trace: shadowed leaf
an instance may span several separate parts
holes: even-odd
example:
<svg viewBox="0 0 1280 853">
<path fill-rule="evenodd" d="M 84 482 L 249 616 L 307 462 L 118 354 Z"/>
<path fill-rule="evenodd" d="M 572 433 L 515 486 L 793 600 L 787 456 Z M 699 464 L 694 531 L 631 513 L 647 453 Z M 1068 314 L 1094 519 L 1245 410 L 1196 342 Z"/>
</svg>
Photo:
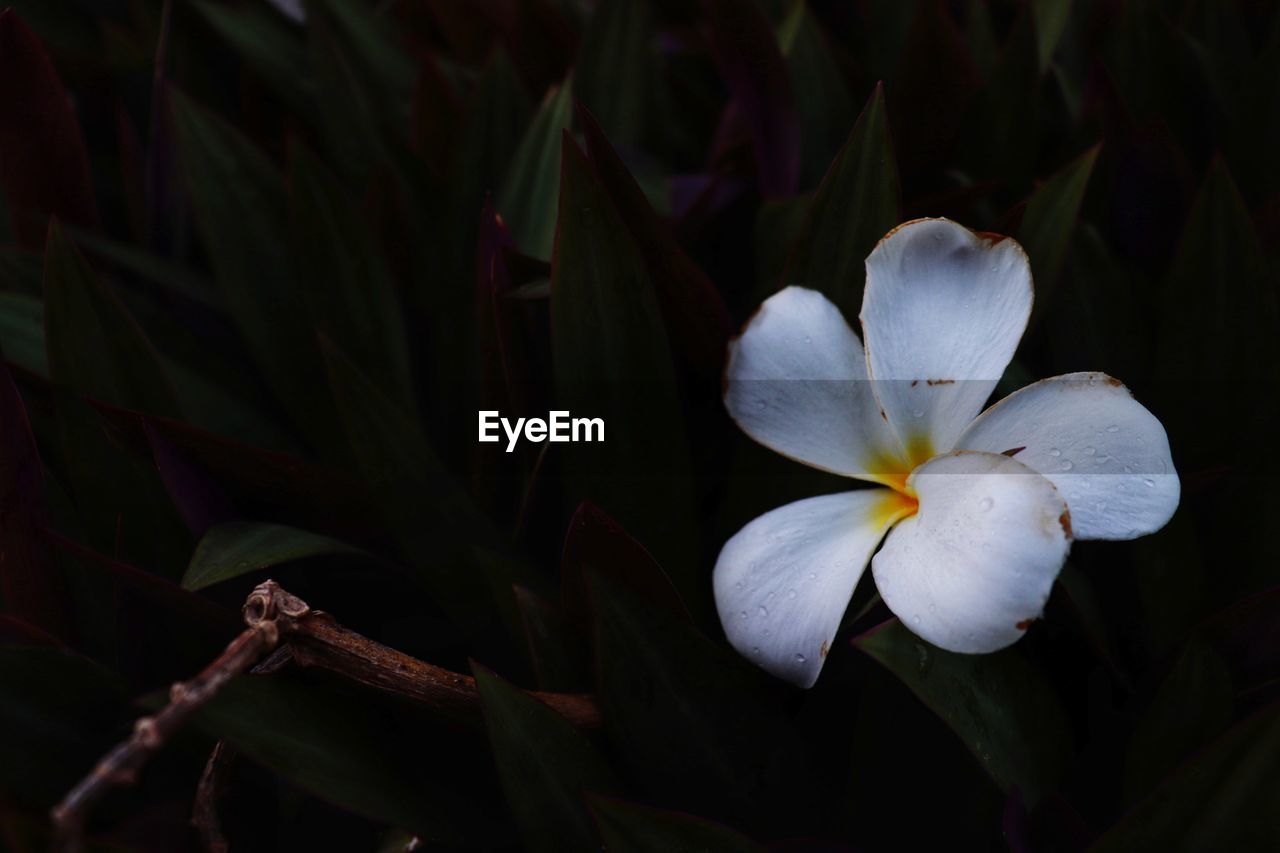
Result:
<svg viewBox="0 0 1280 853">
<path fill-rule="evenodd" d="M 896 618 L 853 640 L 855 645 L 887 668 L 949 727 L 964 743 L 1003 791 L 1016 785 L 1032 805 L 1056 785 L 1072 746 L 1066 716 L 1048 681 L 1014 648 L 987 655 L 967 655 L 943 651 L 914 636 Z"/>
<path fill-rule="evenodd" d="M 881 238 L 900 221 L 900 206 L 897 170 L 885 106 L 883 86 L 877 85 L 841 150 L 818 188 L 790 257 L 782 284 L 799 284 L 822 292 L 840 308 L 848 321 L 855 323 L 861 309 L 865 259 Z"/>
<path fill-rule="evenodd" d="M 474 662 L 473 669 L 493 753 L 509 802 L 520 825 L 528 849 L 546 851 L 599 849 L 583 796 L 587 792 L 609 793 L 620 787 L 610 767 L 602 759 L 585 735 L 558 713 Z"/>
<path fill-rule="evenodd" d="M 563 132 L 569 128 L 572 118 L 572 89 L 569 80 L 548 92 L 515 153 L 497 198 L 496 208 L 509 225 L 518 245 L 526 254 L 542 259 L 550 259 L 555 237 L 556 213 L 558 207 L 560 144 Z"/>
<path fill-rule="evenodd" d="M 1035 308 L 1037 314 L 1047 309 L 1062 266 L 1100 147 L 1094 146 L 1047 180 L 1031 197 L 1023 215 L 1018 237 L 1030 259 L 1036 290 Z"/>
<path fill-rule="evenodd" d="M 182 580 L 182 587 L 193 591 L 255 571 L 317 556 L 356 555 L 369 556 L 363 550 L 335 539 L 295 528 L 275 524 L 229 521 L 214 526 L 208 530 L 197 545 Z"/>
<path fill-rule="evenodd" d="M 152 345 L 118 299 L 97 278 L 77 250 L 69 243 L 56 223 L 49 228 L 44 278 L 46 339 L 51 379 L 81 394 L 113 404 L 155 415 L 175 416 L 179 408 L 167 376 Z"/>
</svg>

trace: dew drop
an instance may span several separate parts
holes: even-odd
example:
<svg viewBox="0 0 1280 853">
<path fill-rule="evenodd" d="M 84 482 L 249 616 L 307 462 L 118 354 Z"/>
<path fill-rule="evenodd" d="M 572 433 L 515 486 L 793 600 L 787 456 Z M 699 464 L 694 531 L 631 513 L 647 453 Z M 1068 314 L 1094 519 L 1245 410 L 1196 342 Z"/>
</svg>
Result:
<svg viewBox="0 0 1280 853">
<path fill-rule="evenodd" d="M 746 610 L 742 610 L 741 612 L 740 610 L 740 618 L 745 619 L 748 617 L 748 613 Z"/>
<path fill-rule="evenodd" d="M 1087 446 L 1082 449 L 1082 452 L 1087 456 L 1094 456 L 1096 452 L 1095 448 L 1091 446 Z"/>
<path fill-rule="evenodd" d="M 812 337 L 808 335 L 804 336 L 804 341 L 807 345 L 812 343 Z"/>
<path fill-rule="evenodd" d="M 935 613 L 936 611 L 936 605 L 934 604 L 930 604 L 928 609 L 930 613 Z"/>
<path fill-rule="evenodd" d="M 744 587 L 744 583 L 741 581 L 739 581 L 735 583 L 735 588 L 738 590 L 742 590 Z"/>
<path fill-rule="evenodd" d="M 1105 430 L 1110 433 L 1115 433 L 1119 431 L 1119 426 L 1114 424 L 1109 426 Z"/>
<path fill-rule="evenodd" d="M 752 654 L 757 656 L 760 655 L 761 651 L 759 647 L 755 646 L 756 647 L 752 647 Z"/>
<path fill-rule="evenodd" d="M 1152 488 L 1156 485 L 1154 480 L 1150 479 L 1144 479 L 1143 481 L 1144 485 L 1148 487 L 1148 488 Z"/>
<path fill-rule="evenodd" d="M 923 418 L 925 414 L 923 410 L 918 409 L 913 411 L 913 416 L 918 419 Z"/>
<path fill-rule="evenodd" d="M 817 573 L 815 572 L 810 572 L 809 575 L 809 579 L 812 580 L 816 580 L 817 578 Z"/>
<path fill-rule="evenodd" d="M 1061 470 L 1066 471 L 1070 471 L 1073 467 L 1073 463 L 1068 460 L 1064 460 L 1060 466 Z"/>
<path fill-rule="evenodd" d="M 793 599 L 797 598 L 797 591 L 794 589 L 790 589 L 787 594 L 788 599 Z"/>
<path fill-rule="evenodd" d="M 799 663 L 804 663 L 806 660 L 805 654 L 797 653 L 795 656 L 796 661 Z"/>
<path fill-rule="evenodd" d="M 913 624 L 917 625 L 921 623 L 921 617 L 917 614 L 912 617 Z"/>
<path fill-rule="evenodd" d="M 993 499 L 989 497 L 983 497 L 979 503 L 980 510 L 984 512 L 990 511 L 994 505 Z"/>
<path fill-rule="evenodd" d="M 1061 456 L 1061 450 L 1057 448 L 1051 448 L 1049 451 L 1049 455 L 1056 458 Z"/>
<path fill-rule="evenodd" d="M 761 616 L 767 616 L 769 611 L 765 606 L 762 605 L 758 607 L 758 614 Z"/>
</svg>

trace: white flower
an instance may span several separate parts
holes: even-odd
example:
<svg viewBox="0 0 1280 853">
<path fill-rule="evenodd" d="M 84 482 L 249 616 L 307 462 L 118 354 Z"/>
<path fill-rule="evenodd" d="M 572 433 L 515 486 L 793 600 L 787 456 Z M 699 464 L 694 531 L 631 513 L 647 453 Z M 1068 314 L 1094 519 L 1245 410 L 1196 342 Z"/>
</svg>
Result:
<svg viewBox="0 0 1280 853">
<path fill-rule="evenodd" d="M 856 584 L 869 560 L 881 598 L 911 631 L 939 647 L 958 652 L 988 652 L 1011 645 L 1039 615 L 1074 539 L 1131 539 L 1161 529 L 1178 506 L 1180 487 L 1163 427 L 1118 381 L 1099 373 L 1074 373 L 1032 383 L 979 414 L 1015 351 L 1031 312 L 1032 284 L 1027 256 L 1014 240 L 971 231 L 943 218 L 904 223 L 885 237 L 868 258 L 861 320 L 866 348 L 833 304 L 818 292 L 791 286 L 767 300 L 730 348 L 725 402 L 731 416 L 754 440 L 801 463 L 882 486 L 797 501 L 754 519 L 724 545 L 713 574 L 717 610 L 729 640 L 746 657 L 778 677 L 808 688 L 815 682 Z"/>
</svg>

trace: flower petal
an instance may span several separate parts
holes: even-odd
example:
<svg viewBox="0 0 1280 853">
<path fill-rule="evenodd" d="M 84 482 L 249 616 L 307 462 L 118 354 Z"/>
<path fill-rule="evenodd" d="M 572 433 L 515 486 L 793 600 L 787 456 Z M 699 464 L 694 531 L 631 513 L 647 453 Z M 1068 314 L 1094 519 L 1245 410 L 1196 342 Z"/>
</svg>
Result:
<svg viewBox="0 0 1280 853">
<path fill-rule="evenodd" d="M 812 686 L 818 676 L 856 584 L 870 556 L 887 528 L 912 507 L 900 494 L 887 489 L 875 488 L 810 498 L 786 505 L 754 519 L 723 546 L 712 577 L 717 610 L 729 641 L 742 655 L 776 676 L 805 688 Z"/>
<path fill-rule="evenodd" d="M 726 374 L 725 404 L 731 416 L 748 435 L 767 447 L 796 460 L 833 473 L 887 483 L 886 472 L 898 467 L 888 461 L 898 445 L 886 424 L 868 378 L 863 345 L 834 304 L 819 292 L 792 286 L 766 299 L 738 339 L 731 343 Z"/>
<path fill-rule="evenodd" d="M 936 457 L 915 470 L 907 482 L 919 496 L 919 513 L 898 523 L 872 561 L 872 570 L 880 595 L 905 626 L 928 641 L 949 651 L 972 653 L 993 651 L 1014 643 L 1034 619 L 1038 618 L 1070 547 L 1070 519 L 1066 505 L 1051 482 L 1015 460 L 996 454 L 963 451 Z"/>
<path fill-rule="evenodd" d="M 1134 399 L 1124 384 L 1102 373 L 1080 372 L 1041 380 L 1006 397 L 978 417 L 957 440 L 958 448 L 996 452 L 1022 447 L 1014 458 L 1049 478 L 1068 502 L 1075 539 L 1132 539 L 1158 530 L 1172 517 L 1180 498 L 1180 480 L 1173 466 L 1166 433 L 1158 419 Z"/>
<path fill-rule="evenodd" d="M 866 260 L 867 278 L 861 317 L 870 369 L 880 401 L 909 458 L 918 462 L 950 449 L 965 426 L 979 413 L 1012 357 L 1029 318 L 1032 301 L 1031 273 L 1027 257 L 1015 240 L 977 233 L 945 219 L 922 219 L 901 225 L 882 240 Z"/>
</svg>

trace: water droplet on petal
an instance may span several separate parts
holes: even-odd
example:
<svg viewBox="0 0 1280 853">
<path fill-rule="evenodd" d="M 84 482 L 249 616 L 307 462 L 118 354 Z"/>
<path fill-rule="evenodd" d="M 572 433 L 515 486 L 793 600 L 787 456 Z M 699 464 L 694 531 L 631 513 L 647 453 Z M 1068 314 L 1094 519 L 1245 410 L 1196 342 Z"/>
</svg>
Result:
<svg viewBox="0 0 1280 853">
<path fill-rule="evenodd" d="M 1070 471 L 1073 467 L 1073 463 L 1068 460 L 1064 460 L 1060 466 L 1061 470 L 1066 471 Z"/>
<path fill-rule="evenodd" d="M 1096 451 L 1095 447 L 1089 446 L 1085 446 L 1082 451 L 1085 455 L 1090 456 L 1095 455 Z"/>
<path fill-rule="evenodd" d="M 804 341 L 807 345 L 812 343 L 812 337 L 808 335 L 804 336 Z"/>
<path fill-rule="evenodd" d="M 925 411 L 918 409 L 913 411 L 913 417 L 918 419 L 924 417 Z"/>
<path fill-rule="evenodd" d="M 740 618 L 745 619 L 748 617 L 748 613 L 746 610 L 742 610 L 741 612 L 740 610 Z"/>
<path fill-rule="evenodd" d="M 1115 433 L 1119 431 L 1119 425 L 1109 425 L 1105 430 L 1110 433 Z"/>
<path fill-rule="evenodd" d="M 787 594 L 788 599 L 793 599 L 797 598 L 797 591 L 794 589 L 790 589 Z"/>
<path fill-rule="evenodd" d="M 762 605 L 758 607 L 758 614 L 761 616 L 767 616 L 769 611 L 765 606 Z"/>
<path fill-rule="evenodd" d="M 913 624 L 919 625 L 921 622 L 921 617 L 917 614 L 912 616 L 912 620 Z"/>
<path fill-rule="evenodd" d="M 1144 485 L 1152 489 L 1156 484 L 1154 480 L 1148 478 L 1143 480 Z"/>
<path fill-rule="evenodd" d="M 1048 451 L 1049 455 L 1056 458 L 1061 456 L 1061 450 L 1057 448 L 1052 448 Z"/>
<path fill-rule="evenodd" d="M 797 653 L 795 656 L 796 661 L 799 663 L 804 663 L 806 660 L 805 654 Z"/>
<path fill-rule="evenodd" d="M 809 579 L 812 580 L 816 580 L 817 578 L 817 573 L 815 572 L 810 572 L 809 575 Z"/>
<path fill-rule="evenodd" d="M 936 605 L 934 604 L 930 604 L 928 609 L 930 613 L 935 613 L 936 611 Z"/>
<path fill-rule="evenodd" d="M 993 499 L 989 497 L 985 497 L 980 500 L 979 505 L 980 510 L 984 512 L 990 511 L 994 505 Z"/>
</svg>

